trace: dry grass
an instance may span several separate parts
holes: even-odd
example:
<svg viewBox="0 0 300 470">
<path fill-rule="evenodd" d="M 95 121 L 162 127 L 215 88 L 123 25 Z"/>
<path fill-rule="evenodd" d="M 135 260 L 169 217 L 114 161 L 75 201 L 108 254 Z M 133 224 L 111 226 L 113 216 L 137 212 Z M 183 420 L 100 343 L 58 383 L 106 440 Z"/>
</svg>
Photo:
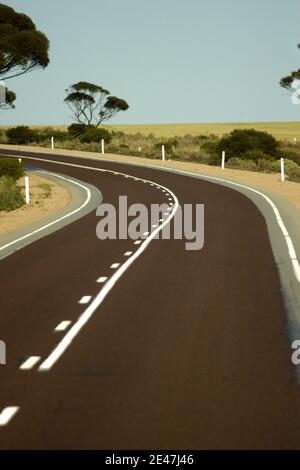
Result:
<svg viewBox="0 0 300 470">
<path fill-rule="evenodd" d="M 118 130 L 126 133 L 133 134 L 140 133 L 144 135 L 152 134 L 157 137 L 166 137 L 183 136 L 187 134 L 193 135 L 206 135 L 213 134 L 219 137 L 230 132 L 235 129 L 245 129 L 253 128 L 257 130 L 265 131 L 270 133 L 279 140 L 293 140 L 295 137 L 300 142 L 300 121 L 298 122 L 279 122 L 223 123 L 206 123 L 184 124 L 149 124 L 115 125 L 106 125 L 107 128 L 113 130 Z M 51 127 L 56 130 L 64 131 L 67 130 L 68 125 L 57 125 L 49 126 L 29 126 L 35 129 L 39 129 L 47 127 Z M 0 130 L 4 130 L 12 126 L 0 126 Z"/>
</svg>

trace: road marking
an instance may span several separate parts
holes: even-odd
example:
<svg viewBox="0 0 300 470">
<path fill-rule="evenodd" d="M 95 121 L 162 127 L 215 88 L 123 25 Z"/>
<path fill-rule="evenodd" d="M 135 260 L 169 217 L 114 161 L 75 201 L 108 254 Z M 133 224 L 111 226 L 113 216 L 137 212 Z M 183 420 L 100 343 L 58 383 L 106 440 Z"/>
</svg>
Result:
<svg viewBox="0 0 300 470">
<path fill-rule="evenodd" d="M 137 240 L 133 243 L 136 245 L 138 245 L 142 243 L 142 241 L 141 240 Z"/>
<path fill-rule="evenodd" d="M 92 298 L 92 296 L 83 296 L 79 301 L 78 303 L 81 304 L 85 304 L 89 303 Z"/>
<path fill-rule="evenodd" d="M 17 406 L 11 406 L 9 407 L 4 408 L 0 415 L 0 426 L 4 426 L 8 424 L 18 411 L 21 408 Z"/>
<path fill-rule="evenodd" d="M 91 192 L 88 188 L 81 184 L 77 182 L 67 178 L 60 175 L 55 174 L 54 176 L 62 179 L 74 184 L 84 189 L 87 193 L 87 197 L 84 203 L 80 207 L 61 217 L 25 235 L 4 245 L 0 247 L 0 251 L 1 251 L 9 247 L 38 233 L 52 226 L 73 215 L 83 209 L 89 202 L 91 198 Z M 49 174 L 49 172 L 45 171 L 37 171 L 35 172 Z"/>
<path fill-rule="evenodd" d="M 200 179 L 198 177 L 208 180 L 220 181 L 230 185 L 240 187 L 246 189 L 259 195 L 265 199 L 271 207 L 274 213 L 278 225 L 285 239 L 288 250 L 289 257 L 291 261 L 296 279 L 300 284 L 300 266 L 298 258 L 292 258 L 289 251 L 288 240 L 290 240 L 293 247 L 294 248 L 291 238 L 282 220 L 279 210 L 270 198 L 263 193 L 248 186 L 233 182 L 228 180 L 199 173 L 195 173 L 182 170 L 175 170 L 173 171 L 170 169 L 169 173 L 180 174 Z M 53 164 L 82 168 L 96 171 L 113 173 L 113 171 L 89 166 L 63 162 L 35 157 L 24 156 L 21 158 L 46 162 Z M 136 163 L 132 166 L 155 169 L 157 171 L 163 171 L 155 165 Z M 20 155 L 11 155 L 11 157 L 20 158 Z M 162 189 L 168 196 L 171 191 L 167 193 L 166 189 Z M 111 160 L 104 160 L 107 162 L 112 163 L 116 163 Z M 125 164 L 130 165 L 130 162 L 125 162 Z M 121 162 L 117 161 L 119 163 L 124 164 L 124 161 Z M 17 240 L 12 243 L 15 243 L 19 240 Z M 5 248 L 1 247 L 0 250 Z M 53 154 L 54 157 L 57 154 Z M 123 173 L 119 173 L 125 175 Z"/>
<path fill-rule="evenodd" d="M 143 236 L 145 236 L 149 235 L 149 232 L 145 232 L 144 231 Z"/>
<path fill-rule="evenodd" d="M 98 283 L 104 283 L 108 278 L 104 276 L 103 276 L 97 279 L 99 280 L 95 281 Z"/>
<path fill-rule="evenodd" d="M 179 207 L 179 203 L 177 197 L 169 190 L 175 202 L 173 209 L 171 213 L 167 213 L 168 217 L 143 241 L 138 240 L 133 243 L 137 244 L 141 244 L 141 245 L 134 254 L 127 259 L 121 266 L 120 263 L 114 263 L 111 268 L 119 267 L 106 283 L 93 300 L 92 302 L 68 331 L 62 339 L 40 366 L 37 370 L 42 371 L 48 371 L 55 364 L 65 351 L 71 344 L 81 330 L 93 315 L 98 308 L 119 279 L 142 253 L 143 253 L 151 242 L 162 229 L 171 221 Z M 67 164 L 72 166 L 74 164 Z"/>
<path fill-rule="evenodd" d="M 124 256 L 128 257 L 126 256 L 131 256 L 133 252 L 132 251 L 128 251 L 124 253 Z"/>
<path fill-rule="evenodd" d="M 40 361 L 41 357 L 39 356 L 31 356 L 25 360 L 20 367 L 21 370 L 29 370 L 31 369 Z"/>
<path fill-rule="evenodd" d="M 113 263 L 110 267 L 111 269 L 115 269 L 119 267 L 120 265 L 120 263 Z"/>
<path fill-rule="evenodd" d="M 153 224 L 152 227 L 153 228 L 155 228 L 159 226 L 157 224 Z"/>
<path fill-rule="evenodd" d="M 67 329 L 67 328 L 71 323 L 71 321 L 61 321 L 63 322 L 59 323 L 55 329 L 56 332 L 63 331 Z"/>
</svg>

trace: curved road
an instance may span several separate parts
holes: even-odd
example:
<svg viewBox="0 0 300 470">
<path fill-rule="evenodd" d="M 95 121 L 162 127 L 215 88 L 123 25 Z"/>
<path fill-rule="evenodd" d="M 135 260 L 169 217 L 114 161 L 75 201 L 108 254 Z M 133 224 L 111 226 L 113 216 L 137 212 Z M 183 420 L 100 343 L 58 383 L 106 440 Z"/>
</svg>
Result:
<svg viewBox="0 0 300 470">
<path fill-rule="evenodd" d="M 54 161 L 112 170 L 155 182 L 170 189 L 181 203 L 205 203 L 205 247 L 199 251 L 186 251 L 182 240 L 153 240 L 118 281 L 70 345 L 48 371 L 40 371 L 39 367 L 63 339 L 69 330 L 54 332 L 55 327 L 63 321 L 70 321 L 72 327 L 88 307 L 78 302 L 84 296 L 96 297 L 106 284 L 97 282 L 102 277 L 112 278 L 112 264 L 126 262 L 125 253 L 140 249 L 130 240 L 97 240 L 95 231 L 98 218 L 92 213 L 0 261 L 0 337 L 7 345 L 7 365 L 0 367 L 0 411 L 12 405 L 20 408 L 6 426 L 0 426 L 0 447 L 12 449 L 212 449 L 241 448 L 269 449 L 300 448 L 300 392 L 290 359 L 291 351 L 286 331 L 286 318 L 279 279 L 263 217 L 252 202 L 240 193 L 215 184 L 157 170 L 120 164 L 68 157 L 34 154 L 39 160 L 23 160 L 34 167 L 67 175 L 92 184 L 100 189 L 106 202 L 117 204 L 119 195 L 128 195 L 128 204 L 137 202 L 147 204 L 169 202 L 165 192 L 155 186 L 122 175 L 58 164 Z M 28 370 L 19 369 L 28 356 L 41 356 L 41 362 Z M 51 158 L 51 163 L 41 160 Z"/>
</svg>

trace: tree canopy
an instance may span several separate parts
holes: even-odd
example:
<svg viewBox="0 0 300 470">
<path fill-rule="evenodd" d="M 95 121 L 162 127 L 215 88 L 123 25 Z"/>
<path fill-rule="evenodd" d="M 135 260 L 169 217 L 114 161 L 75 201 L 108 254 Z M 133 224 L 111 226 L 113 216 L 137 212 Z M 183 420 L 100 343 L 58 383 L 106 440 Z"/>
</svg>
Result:
<svg viewBox="0 0 300 470">
<path fill-rule="evenodd" d="M 292 93 L 296 92 L 295 91 L 295 87 L 294 89 L 293 84 L 296 80 L 300 81 L 300 69 L 297 70 L 292 72 L 288 75 L 280 79 L 280 86 L 286 89 Z M 298 44 L 298 48 L 300 49 L 300 44 Z"/>
<path fill-rule="evenodd" d="M 103 122 L 109 119 L 121 111 L 126 111 L 129 107 L 126 101 L 115 96 L 111 96 L 109 91 L 101 86 L 92 83 L 81 81 L 72 85 L 66 90 L 67 96 L 64 100 L 71 110 L 74 118 L 77 123 L 87 126 L 93 126 L 98 127 Z"/>
<path fill-rule="evenodd" d="M 0 79 L 7 79 L 24 74 L 38 67 L 45 68 L 49 62 L 48 52 L 49 48 L 49 42 L 46 36 L 41 32 L 37 30 L 35 25 L 31 19 L 25 14 L 16 12 L 13 8 L 0 3 Z"/>
</svg>

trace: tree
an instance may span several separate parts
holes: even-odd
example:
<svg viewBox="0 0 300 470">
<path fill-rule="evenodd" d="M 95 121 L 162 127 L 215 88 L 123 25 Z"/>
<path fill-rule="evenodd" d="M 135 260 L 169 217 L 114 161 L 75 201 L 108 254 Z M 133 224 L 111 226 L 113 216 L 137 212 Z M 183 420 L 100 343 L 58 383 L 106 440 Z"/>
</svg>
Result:
<svg viewBox="0 0 300 470">
<path fill-rule="evenodd" d="M 300 81 L 300 69 L 299 69 L 297 70 L 296 70 L 285 77 L 282 78 L 279 83 L 282 88 L 284 88 L 290 92 L 293 93 L 295 93 L 295 89 L 293 85 L 296 80 Z M 300 49 L 300 44 L 298 44 L 298 48 Z"/>
<path fill-rule="evenodd" d="M 72 85 L 66 90 L 67 96 L 64 100 L 72 112 L 73 116 L 77 123 L 86 126 L 93 126 L 98 127 L 103 122 L 111 118 L 121 111 L 126 111 L 129 107 L 126 101 L 115 96 L 111 96 L 109 91 L 101 86 L 86 82 L 81 81 Z"/>
<path fill-rule="evenodd" d="M 34 69 L 40 67 L 45 68 L 49 62 L 48 52 L 49 48 L 49 42 L 46 36 L 41 32 L 37 30 L 35 25 L 31 19 L 26 15 L 22 13 L 18 13 L 12 8 L 6 5 L 0 4 L 0 79 L 7 79 L 21 75 Z"/>
</svg>

